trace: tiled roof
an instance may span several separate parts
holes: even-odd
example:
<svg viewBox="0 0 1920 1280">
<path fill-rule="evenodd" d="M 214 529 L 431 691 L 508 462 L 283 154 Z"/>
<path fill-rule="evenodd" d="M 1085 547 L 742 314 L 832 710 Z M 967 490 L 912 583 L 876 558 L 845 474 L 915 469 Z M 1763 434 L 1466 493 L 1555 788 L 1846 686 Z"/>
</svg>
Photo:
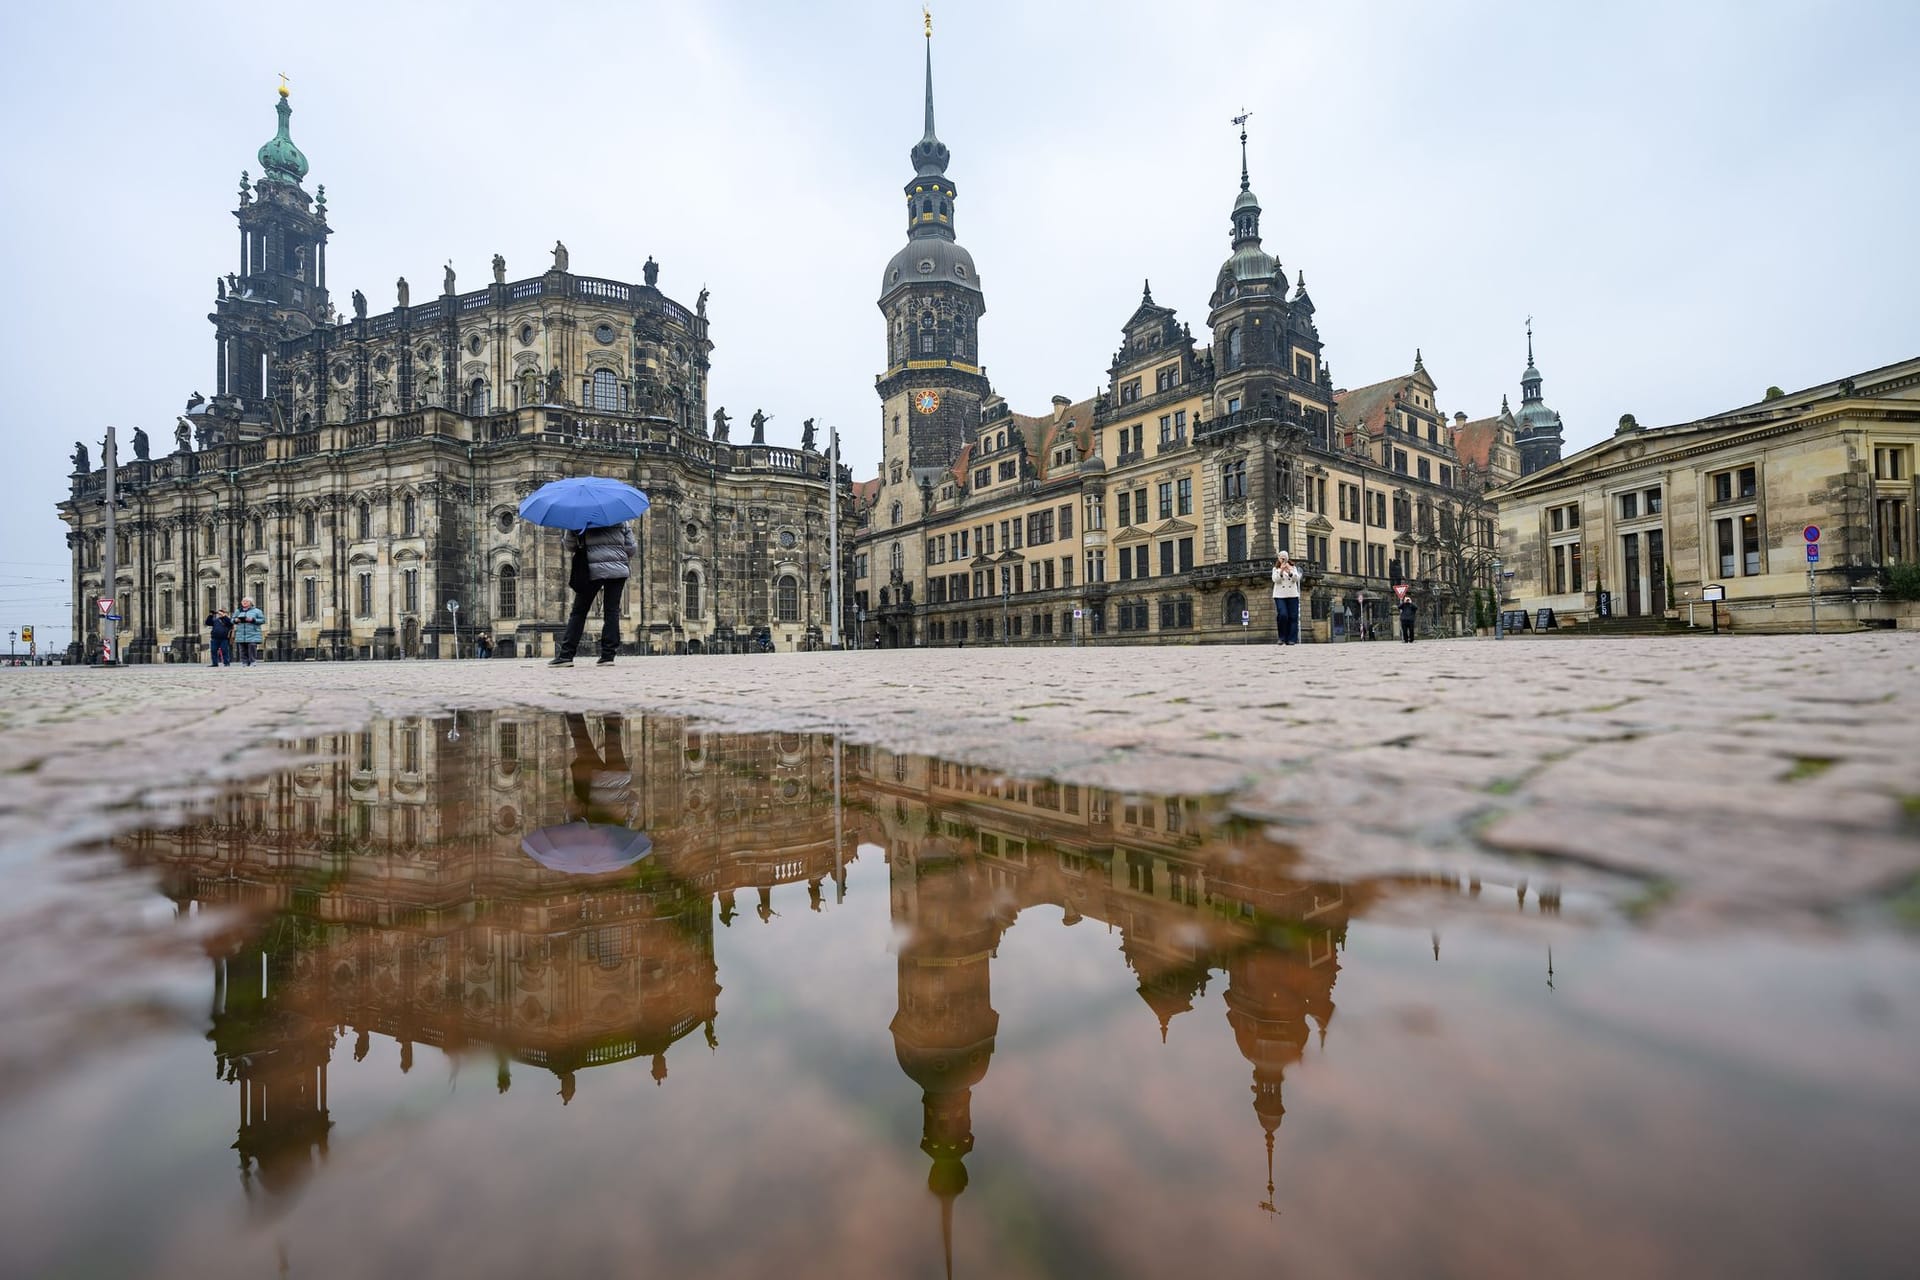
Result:
<svg viewBox="0 0 1920 1280">
<path fill-rule="evenodd" d="M 1453 428 L 1453 444 L 1462 465 L 1485 470 L 1489 468 L 1492 450 L 1499 437 L 1503 423 L 1499 415 L 1470 421 Z"/>
<path fill-rule="evenodd" d="M 1377 436 L 1383 433 L 1389 409 L 1406 394 L 1413 380 L 1412 373 L 1384 381 L 1335 393 L 1336 416 L 1342 424 L 1356 428 L 1364 426 L 1369 435 Z"/>
</svg>

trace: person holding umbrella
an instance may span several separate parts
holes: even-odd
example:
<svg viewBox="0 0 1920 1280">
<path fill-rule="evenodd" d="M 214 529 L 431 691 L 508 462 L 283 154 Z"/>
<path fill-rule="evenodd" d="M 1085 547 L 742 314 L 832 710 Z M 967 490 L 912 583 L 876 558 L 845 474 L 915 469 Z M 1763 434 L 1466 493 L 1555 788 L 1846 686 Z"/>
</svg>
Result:
<svg viewBox="0 0 1920 1280">
<path fill-rule="evenodd" d="M 569 585 L 574 595 L 567 627 L 550 666 L 571 668 L 596 596 L 602 601 L 603 618 L 598 665 L 613 665 L 620 642 L 619 614 L 623 592 L 638 543 L 627 522 L 647 510 L 648 498 L 628 484 L 596 477 L 576 477 L 550 482 L 521 503 L 520 514 L 534 523 L 566 530 L 564 546 L 570 557 Z"/>
</svg>

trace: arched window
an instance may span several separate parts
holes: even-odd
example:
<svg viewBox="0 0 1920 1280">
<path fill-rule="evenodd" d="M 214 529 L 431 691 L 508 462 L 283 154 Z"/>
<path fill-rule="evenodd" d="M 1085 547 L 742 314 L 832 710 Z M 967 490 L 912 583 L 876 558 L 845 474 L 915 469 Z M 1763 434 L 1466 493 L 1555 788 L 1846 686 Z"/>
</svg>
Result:
<svg viewBox="0 0 1920 1280">
<path fill-rule="evenodd" d="M 775 616 L 777 621 L 784 623 L 797 623 L 799 619 L 799 586 L 798 579 L 791 575 L 782 575 L 778 581 L 776 589 Z"/>
<path fill-rule="evenodd" d="M 475 377 L 468 387 L 464 412 L 469 416 L 482 416 L 488 412 L 488 394 L 485 379 Z"/>
<path fill-rule="evenodd" d="M 1229 329 L 1226 335 L 1226 369 L 1230 371 L 1238 369 L 1242 362 L 1242 346 L 1241 331 L 1237 326 Z"/>
<path fill-rule="evenodd" d="M 500 568 L 498 578 L 496 617 L 503 619 L 517 618 L 517 569 L 509 563 Z"/>
<path fill-rule="evenodd" d="M 903 544 L 896 542 L 891 545 L 890 554 L 890 569 L 893 574 L 901 574 L 904 570 L 904 559 Z"/>
<path fill-rule="evenodd" d="M 1247 610 L 1246 597 L 1240 591 L 1232 591 L 1227 594 L 1224 604 L 1222 621 L 1224 625 L 1235 626 L 1242 624 L 1241 614 Z"/>
<path fill-rule="evenodd" d="M 402 498 L 402 530 L 403 536 L 410 536 L 418 533 L 418 511 L 416 498 L 409 493 Z"/>
<path fill-rule="evenodd" d="M 606 369 L 600 369 L 593 372 L 591 387 L 591 405 L 595 410 L 608 411 L 615 411 L 621 408 L 619 383 L 613 371 Z"/>
<path fill-rule="evenodd" d="M 356 528 L 356 537 L 363 540 L 371 538 L 371 509 L 369 504 L 363 502 L 357 507 Z"/>
<path fill-rule="evenodd" d="M 683 577 L 683 615 L 688 620 L 694 620 L 702 616 L 701 585 L 700 577 L 696 571 L 688 570 Z"/>
</svg>

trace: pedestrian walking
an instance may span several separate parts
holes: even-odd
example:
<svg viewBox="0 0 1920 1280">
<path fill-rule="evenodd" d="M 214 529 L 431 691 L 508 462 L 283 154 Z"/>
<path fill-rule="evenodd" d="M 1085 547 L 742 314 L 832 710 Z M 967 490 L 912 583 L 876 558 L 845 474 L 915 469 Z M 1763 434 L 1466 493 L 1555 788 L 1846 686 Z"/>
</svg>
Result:
<svg viewBox="0 0 1920 1280">
<path fill-rule="evenodd" d="M 224 608 L 218 608 L 206 617 L 204 625 L 209 628 L 211 637 L 210 666 L 217 667 L 224 665 L 230 667 L 232 662 L 232 638 L 234 625 L 228 610 Z"/>
<path fill-rule="evenodd" d="M 1406 643 L 1413 643 L 1418 608 L 1409 595 L 1402 595 L 1398 607 L 1402 641 Z"/>
<path fill-rule="evenodd" d="M 1278 645 L 1293 645 L 1298 643 L 1301 585 L 1302 573 L 1293 563 L 1288 552 L 1282 549 L 1277 556 L 1271 573 Z"/>
<path fill-rule="evenodd" d="M 233 639 L 238 648 L 241 664 L 248 668 L 258 660 L 260 646 L 263 639 L 264 614 L 250 597 L 242 597 L 240 610 L 232 616 L 234 631 Z"/>
<path fill-rule="evenodd" d="M 548 665 L 559 667 L 571 667 L 596 596 L 602 601 L 603 621 L 597 665 L 612 665 L 620 642 L 619 615 L 622 595 L 630 573 L 630 560 L 638 548 L 637 540 L 626 522 L 616 525 L 587 528 L 584 532 L 567 531 L 564 544 L 571 561 L 569 584 L 573 591 L 573 601 L 568 623 L 557 654 Z"/>
<path fill-rule="evenodd" d="M 494 648 L 494 643 L 491 636 L 486 634 L 481 634 L 476 641 L 478 656 L 483 659 L 489 659 L 493 656 Z"/>
</svg>

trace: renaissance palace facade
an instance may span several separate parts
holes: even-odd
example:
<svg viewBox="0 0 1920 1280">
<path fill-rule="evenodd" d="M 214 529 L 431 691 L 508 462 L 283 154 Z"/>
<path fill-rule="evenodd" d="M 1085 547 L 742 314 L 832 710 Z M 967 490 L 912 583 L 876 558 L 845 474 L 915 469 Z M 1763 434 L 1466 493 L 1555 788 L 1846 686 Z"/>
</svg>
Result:
<svg viewBox="0 0 1920 1280">
<path fill-rule="evenodd" d="M 289 136 L 290 102 L 281 88 L 276 136 L 259 149 L 260 178 L 240 177 L 238 269 L 216 282 L 214 393 L 193 395 L 172 429 L 173 451 L 156 457 L 142 428 L 116 469 L 116 546 L 106 555 L 105 471 L 77 444 L 69 497 L 59 505 L 73 559 L 75 652 L 98 653 L 99 598 L 116 602 L 123 661 L 191 661 L 201 652 L 202 616 L 249 594 L 267 612 L 267 657 L 328 659 L 454 656 L 476 631 L 494 636 L 502 654 L 547 654 L 564 624 L 567 566 L 558 535 L 517 519 L 518 500 L 555 477 L 593 473 L 631 482 L 649 494 L 623 628 L 642 653 L 812 646 L 828 631 L 829 466 L 807 430 L 798 449 L 769 444 L 758 412 L 750 441 L 733 442 L 725 409 L 707 413 L 710 334 L 706 292 L 690 307 L 662 293 L 651 257 L 638 284 L 572 273 L 564 243 L 541 274 L 512 280 L 497 254 L 488 283 L 462 293 L 449 263 L 438 296 L 415 304 L 405 278 L 396 282 L 394 308 L 371 316 L 364 293 L 354 289 L 350 317 L 337 314 L 327 282 L 329 215 L 324 184 L 311 198 L 303 186 L 310 165 Z M 843 546 L 851 560 L 852 502 L 843 500 Z"/>
<path fill-rule="evenodd" d="M 1283 549 L 1307 570 L 1303 638 L 1379 633 L 1400 588 L 1419 603 L 1424 631 L 1463 632 L 1492 586 L 1493 523 L 1486 489 L 1559 458 L 1562 422 L 1545 404 L 1529 335 L 1522 408 L 1471 421 L 1439 410 L 1435 383 L 1418 351 L 1408 371 L 1348 390 L 1333 381 L 1303 271 L 1290 276 L 1261 239 L 1261 202 L 1250 187 L 1242 116 L 1242 173 L 1229 215 L 1230 252 L 1213 279 L 1207 301 L 1208 343 L 1144 288 L 1098 393 L 1082 402 L 1056 395 L 1049 412 L 1018 414 L 989 384 L 977 333 L 986 305 L 980 272 L 954 232 L 957 187 L 947 172 L 951 152 L 936 134 L 929 37 L 923 135 L 910 152 L 907 240 L 885 266 L 878 303 L 886 322 L 886 368 L 877 380 L 883 449 L 880 475 L 857 486 L 861 515 L 854 592 L 862 642 L 887 647 L 915 645 L 1234 642 L 1272 634 L 1269 567 Z"/>
</svg>

